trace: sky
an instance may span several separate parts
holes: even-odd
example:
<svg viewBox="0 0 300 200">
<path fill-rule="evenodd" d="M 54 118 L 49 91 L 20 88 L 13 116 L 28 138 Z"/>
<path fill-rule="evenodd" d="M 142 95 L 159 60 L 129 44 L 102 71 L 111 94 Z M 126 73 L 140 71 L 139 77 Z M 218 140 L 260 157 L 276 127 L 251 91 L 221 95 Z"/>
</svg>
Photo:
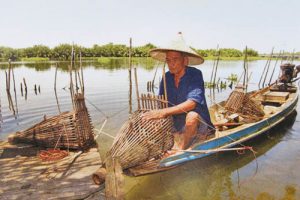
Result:
<svg viewBox="0 0 300 200">
<path fill-rule="evenodd" d="M 15 48 L 22 48 L 40 44 L 53 47 L 62 43 L 75 43 L 89 48 L 95 44 L 103 45 L 111 42 L 115 44 L 128 44 L 131 36 L 133 41 L 133 46 L 140 46 L 150 42 L 158 46 L 164 46 L 181 31 L 187 43 L 197 49 L 217 48 L 218 43 L 221 48 L 234 48 L 242 50 L 246 45 L 262 53 L 269 53 L 274 46 L 276 51 L 300 51 L 300 0 L 192 0 L 63 0 L 0 0 L 0 46 L 7 46 Z"/>
</svg>

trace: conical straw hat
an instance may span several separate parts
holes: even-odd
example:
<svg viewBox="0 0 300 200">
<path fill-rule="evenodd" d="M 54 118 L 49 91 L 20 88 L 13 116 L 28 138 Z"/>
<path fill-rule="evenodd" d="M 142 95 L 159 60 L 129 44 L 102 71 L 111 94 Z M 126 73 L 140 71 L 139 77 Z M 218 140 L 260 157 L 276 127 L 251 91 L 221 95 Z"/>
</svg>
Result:
<svg viewBox="0 0 300 200">
<path fill-rule="evenodd" d="M 190 47 L 186 44 L 184 40 L 181 32 L 179 32 L 175 40 L 171 41 L 171 43 L 166 47 L 157 48 L 150 50 L 150 56 L 155 59 L 160 61 L 165 62 L 166 57 L 166 53 L 169 51 L 176 51 L 185 53 L 186 56 L 188 56 L 189 63 L 187 64 L 192 65 L 199 65 L 203 63 L 204 61 L 204 59 L 196 52 Z"/>
</svg>

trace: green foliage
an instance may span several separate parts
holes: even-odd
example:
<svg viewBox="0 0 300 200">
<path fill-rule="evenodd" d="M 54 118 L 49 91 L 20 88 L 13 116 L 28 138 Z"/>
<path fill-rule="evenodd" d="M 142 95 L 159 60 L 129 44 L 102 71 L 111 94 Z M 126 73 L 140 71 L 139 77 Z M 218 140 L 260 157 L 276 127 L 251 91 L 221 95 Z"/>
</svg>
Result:
<svg viewBox="0 0 300 200">
<path fill-rule="evenodd" d="M 257 57 L 259 55 L 258 52 L 253 49 L 249 48 L 247 48 L 247 56 L 253 57 Z M 246 51 L 246 50 L 244 48 L 243 53 L 244 55 Z"/>
<path fill-rule="evenodd" d="M 239 57 L 243 56 L 243 53 L 239 50 L 231 48 L 223 48 L 225 49 L 220 49 L 220 52 L 221 56 L 228 57 Z"/>
<path fill-rule="evenodd" d="M 239 50 L 232 48 L 224 48 L 220 49 L 220 55 L 221 59 L 224 59 L 228 58 L 232 59 L 241 57 L 245 54 L 245 50 L 244 49 L 242 53 L 240 50 Z M 203 50 L 199 49 L 201 50 L 197 50 L 198 53 L 204 57 L 212 58 L 213 57 L 217 57 L 218 55 L 218 53 L 216 49 L 207 49 Z M 248 47 L 247 52 L 248 57 L 258 57 L 259 55 L 257 51 L 253 49 L 249 48 Z"/>
<path fill-rule="evenodd" d="M 60 60 L 69 60 L 71 56 L 72 49 L 72 45 L 68 44 L 60 44 L 60 45 L 55 47 L 52 51 L 52 58 L 54 58 Z"/>
<path fill-rule="evenodd" d="M 61 44 L 51 49 L 49 47 L 42 45 L 35 45 L 31 47 L 20 49 L 15 49 L 8 47 L 0 47 L 0 60 L 5 61 L 9 59 L 15 60 L 32 61 L 45 61 L 44 59 L 40 60 L 42 58 L 48 58 L 52 60 L 60 60 L 69 61 L 71 58 L 72 44 Z M 98 60 L 98 58 L 107 57 L 128 57 L 129 53 L 129 47 L 125 45 L 119 44 L 107 43 L 109 44 L 101 45 L 95 44 L 92 48 L 82 47 L 78 45 L 74 45 L 75 56 L 78 60 L 80 51 L 83 59 L 83 60 L 87 60 L 91 59 Z M 239 50 L 231 48 L 224 48 L 220 50 L 220 55 L 222 60 L 228 60 L 241 59 L 244 53 Z M 150 43 L 141 46 L 133 47 L 131 53 L 132 57 L 149 57 L 149 51 L 154 48 L 156 48 L 156 46 Z M 218 52 L 214 49 L 208 49 L 202 50 L 200 49 L 195 51 L 207 59 L 213 59 L 218 56 Z M 248 57 L 258 57 L 258 52 L 252 49 L 248 49 Z M 101 58 L 99 62 L 101 64 Z"/>
<path fill-rule="evenodd" d="M 21 56 L 24 57 L 28 58 L 35 57 L 47 58 L 51 57 L 51 51 L 49 47 L 42 45 L 34 45 L 33 47 L 23 48 L 25 49 L 20 49 L 21 53 Z"/>
<path fill-rule="evenodd" d="M 240 57 L 244 54 L 239 50 L 231 48 L 223 48 L 221 49 L 220 50 L 220 56 L 223 57 Z M 207 49 L 203 50 L 197 50 L 197 52 L 201 55 L 205 57 L 214 57 L 218 56 L 218 52 L 219 53 L 216 49 Z"/>
<path fill-rule="evenodd" d="M 20 50 L 11 48 L 9 47 L 0 47 L 0 58 L 5 59 L 3 60 L 8 61 L 8 59 L 14 60 L 13 61 L 18 59 L 20 52 Z"/>
</svg>

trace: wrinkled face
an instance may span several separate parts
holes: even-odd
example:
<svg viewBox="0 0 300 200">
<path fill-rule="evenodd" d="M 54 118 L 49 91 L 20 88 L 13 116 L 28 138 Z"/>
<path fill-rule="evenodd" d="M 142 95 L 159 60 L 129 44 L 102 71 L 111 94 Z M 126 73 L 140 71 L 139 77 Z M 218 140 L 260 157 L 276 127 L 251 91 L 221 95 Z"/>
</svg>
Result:
<svg viewBox="0 0 300 200">
<path fill-rule="evenodd" d="M 177 74 L 181 72 L 185 69 L 185 67 L 188 63 L 188 58 L 183 55 L 182 53 L 175 51 L 170 51 L 166 53 L 166 61 L 168 65 L 169 70 L 171 74 Z"/>
</svg>

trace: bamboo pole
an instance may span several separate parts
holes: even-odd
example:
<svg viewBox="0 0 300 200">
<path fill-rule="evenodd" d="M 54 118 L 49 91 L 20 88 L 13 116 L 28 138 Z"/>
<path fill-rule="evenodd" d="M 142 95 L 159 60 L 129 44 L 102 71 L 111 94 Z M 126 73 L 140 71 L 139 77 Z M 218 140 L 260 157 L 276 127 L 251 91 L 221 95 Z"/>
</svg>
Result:
<svg viewBox="0 0 300 200">
<path fill-rule="evenodd" d="M 11 80 L 10 82 L 11 68 L 11 63 L 9 58 L 9 67 L 8 74 L 5 70 L 6 84 L 6 89 L 9 106 L 9 109 L 13 111 L 13 114 L 15 117 L 16 118 L 14 105 L 12 99 L 10 91 L 10 84 Z"/>
<path fill-rule="evenodd" d="M 5 71 L 5 75 L 6 89 L 7 93 L 9 91 L 8 80 L 8 74 L 6 70 Z"/>
<path fill-rule="evenodd" d="M 10 92 L 8 90 L 7 95 L 9 104 L 9 108 L 13 113 L 13 114 L 15 117 L 16 120 L 16 113 L 12 99 Z"/>
<path fill-rule="evenodd" d="M 246 84 L 248 76 L 247 67 L 247 63 L 246 65 L 247 61 L 247 46 L 246 46 L 245 50 L 244 65 L 243 63 L 244 71 L 243 86 L 243 91 L 244 89 L 246 93 L 247 92 L 247 88 Z"/>
<path fill-rule="evenodd" d="M 81 50 L 80 48 L 79 55 L 79 69 L 77 71 L 78 81 L 80 85 L 80 88 L 82 95 L 83 93 L 82 87 L 83 88 L 81 76 L 80 77 L 80 72 L 78 71 L 81 71 L 81 67 L 82 63 L 81 58 L 82 60 L 81 54 Z"/>
<path fill-rule="evenodd" d="M 8 77 L 7 81 L 8 79 L 7 84 L 8 82 L 7 86 L 7 90 L 10 91 L 10 84 L 11 80 L 10 82 L 11 72 L 11 61 L 9 58 L 9 66 L 8 73 Z"/>
<path fill-rule="evenodd" d="M 9 82 L 11 82 L 7 80 L 9 80 L 10 69 L 9 68 L 9 72 L 8 74 L 5 70 L 6 84 L 6 89 L 9 106 L 9 109 L 13 111 L 13 115 L 15 116 L 16 119 L 15 111 L 13 103 L 11 96 L 9 86 L 10 88 L 9 84 L 10 86 Z"/>
<path fill-rule="evenodd" d="M 84 96 L 84 79 L 83 75 L 82 60 L 82 55 L 80 50 L 80 65 L 81 77 L 82 89 L 82 93 Z"/>
<path fill-rule="evenodd" d="M 35 83 L 34 85 L 34 89 L 36 96 L 37 94 L 37 87 Z"/>
<path fill-rule="evenodd" d="M 152 82 L 152 89 L 154 92 L 154 85 L 156 84 L 154 84 L 156 76 L 158 70 L 158 66 L 157 64 L 156 68 Z"/>
<path fill-rule="evenodd" d="M 73 59 L 72 60 L 74 69 L 75 79 L 75 91 L 77 95 L 78 93 L 78 88 L 79 90 L 78 84 L 77 69 L 75 62 L 76 54 L 74 50 L 73 53 Z"/>
<path fill-rule="evenodd" d="M 55 92 L 56 90 L 56 84 L 57 80 L 56 82 L 57 78 L 57 74 L 58 66 L 56 62 L 55 74 L 54 87 Z"/>
<path fill-rule="evenodd" d="M 58 66 L 56 62 L 55 76 L 54 85 L 54 89 L 56 100 L 57 105 L 59 113 L 61 113 L 61 111 L 58 99 L 56 87 L 57 78 L 57 74 Z"/>
<path fill-rule="evenodd" d="M 166 63 L 165 61 L 163 68 L 163 77 L 164 91 L 164 97 L 166 101 L 168 101 L 167 88 L 166 78 L 166 74 L 165 69 Z M 167 106 L 168 108 L 168 103 Z"/>
<path fill-rule="evenodd" d="M 262 86 L 263 87 L 265 87 L 265 84 L 267 76 L 269 72 L 270 65 L 273 54 L 273 50 L 272 52 L 272 55 L 271 56 L 267 67 L 266 72 Z"/>
<path fill-rule="evenodd" d="M 23 96 L 23 85 L 21 81 L 20 86 L 21 92 L 21 96 Z"/>
<path fill-rule="evenodd" d="M 218 59 L 214 59 L 213 68 L 211 74 L 210 83 L 209 83 L 210 85 L 213 81 L 213 75 L 214 75 L 216 60 Z M 217 44 L 216 53 L 218 52 L 219 48 L 219 44 Z M 214 87 L 214 86 L 213 85 L 213 87 Z"/>
<path fill-rule="evenodd" d="M 213 66 L 212 70 L 209 84 L 212 84 L 213 80 L 214 73 L 215 67 L 216 59 L 214 59 Z"/>
<path fill-rule="evenodd" d="M 283 51 L 280 51 L 278 56 L 277 57 L 272 71 L 269 81 L 268 85 L 270 85 L 271 82 L 276 68 L 280 55 L 281 57 L 281 52 Z"/>
<path fill-rule="evenodd" d="M 72 44 L 71 59 L 71 64 L 69 66 L 70 84 L 70 92 L 73 108 L 73 109 L 75 108 L 74 101 L 74 95 L 73 80 L 72 76 L 73 64 L 73 55 L 74 47 Z"/>
<path fill-rule="evenodd" d="M 132 112 L 132 38 L 130 38 L 129 41 L 129 64 L 128 71 L 129 75 L 128 73 L 129 81 L 129 103 L 128 101 L 129 105 L 129 114 L 133 113 Z"/>
<path fill-rule="evenodd" d="M 23 81 L 24 85 L 25 95 L 27 95 L 27 86 L 25 78 L 23 76 Z"/>
<path fill-rule="evenodd" d="M 216 73 L 217 75 L 218 66 L 220 58 L 220 50 L 219 48 L 218 55 L 216 63 L 214 75 L 213 82 L 213 87 L 215 87 Z"/>
<path fill-rule="evenodd" d="M 263 70 L 263 74 L 262 72 L 258 85 L 259 89 L 261 88 L 261 82 L 265 73 L 266 67 L 267 69 L 268 64 L 270 61 L 272 57 L 273 53 L 274 47 L 273 47 L 270 55 L 268 60 L 267 61 Z"/>
<path fill-rule="evenodd" d="M 138 110 L 140 110 L 141 106 L 140 103 L 140 99 L 138 86 L 137 71 L 136 67 L 134 67 L 134 74 L 135 78 L 136 92 L 138 106 Z"/>
<path fill-rule="evenodd" d="M 15 79 L 13 67 L 11 67 L 12 73 L 13 82 L 14 88 L 14 93 L 16 108 L 16 112 L 18 115 L 18 106 L 17 99 L 16 88 Z"/>
</svg>

